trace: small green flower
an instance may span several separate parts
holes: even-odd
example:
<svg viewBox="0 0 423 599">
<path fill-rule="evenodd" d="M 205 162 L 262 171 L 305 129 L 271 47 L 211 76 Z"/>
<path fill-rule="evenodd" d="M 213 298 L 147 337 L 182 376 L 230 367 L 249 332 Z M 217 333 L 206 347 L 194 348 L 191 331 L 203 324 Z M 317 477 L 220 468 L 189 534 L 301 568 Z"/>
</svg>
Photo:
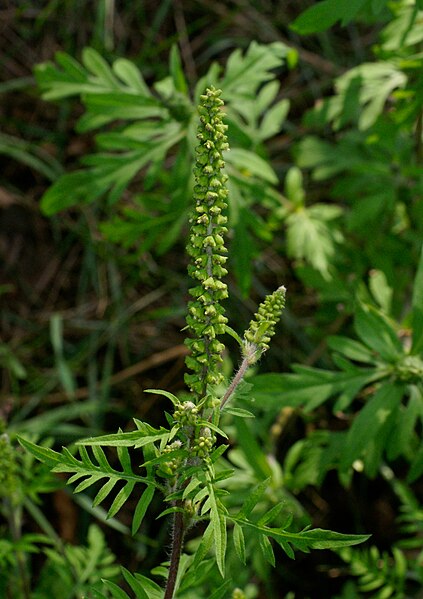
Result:
<svg viewBox="0 0 423 599">
<path fill-rule="evenodd" d="M 207 458 L 211 452 L 212 449 L 216 441 L 216 437 L 211 431 L 209 427 L 203 427 L 200 431 L 197 438 L 195 440 L 193 446 L 193 453 L 201 458 Z"/>
<path fill-rule="evenodd" d="M 274 292 L 266 297 L 259 307 L 254 319 L 250 323 L 248 330 L 244 334 L 243 356 L 248 359 L 250 364 L 254 364 L 268 348 L 271 337 L 275 334 L 275 327 L 280 319 L 283 310 L 285 306 L 285 298 L 286 290 L 283 285 Z"/>
<path fill-rule="evenodd" d="M 180 467 L 181 463 L 181 457 L 175 457 L 167 461 L 163 462 L 160 464 L 158 472 L 164 476 L 168 477 L 174 476 Z M 162 451 L 162 455 L 165 454 L 170 453 L 179 449 L 183 446 L 181 440 L 177 440 L 172 443 L 168 444 Z"/>
<path fill-rule="evenodd" d="M 198 415 L 198 409 L 192 401 L 186 401 L 181 404 L 177 405 L 173 415 L 175 420 L 183 426 L 192 426 L 196 423 Z"/>
<path fill-rule="evenodd" d="M 191 228 L 187 250 L 193 261 L 187 270 L 197 285 L 189 290 L 193 299 L 188 305 L 187 323 L 191 336 L 186 342 L 191 352 L 186 361 L 186 365 L 193 372 L 185 375 L 185 380 L 198 402 L 207 395 L 207 386 L 220 383 L 223 377 L 218 369 L 224 347 L 216 338 L 224 333 L 227 320 L 220 302 L 228 297 L 227 286 L 221 280 L 227 273 L 225 265 L 227 258 L 224 237 L 227 231 L 227 219 L 226 215 L 228 194 L 226 185 L 227 177 L 222 171 L 225 165 L 222 155 L 223 151 L 228 149 L 226 134 L 227 127 L 223 122 L 221 91 L 210 87 L 202 97 L 198 110 L 200 117 L 200 123 L 197 135 L 199 142 L 194 170 L 195 182 L 194 188 L 195 210 L 190 220 Z"/>
</svg>

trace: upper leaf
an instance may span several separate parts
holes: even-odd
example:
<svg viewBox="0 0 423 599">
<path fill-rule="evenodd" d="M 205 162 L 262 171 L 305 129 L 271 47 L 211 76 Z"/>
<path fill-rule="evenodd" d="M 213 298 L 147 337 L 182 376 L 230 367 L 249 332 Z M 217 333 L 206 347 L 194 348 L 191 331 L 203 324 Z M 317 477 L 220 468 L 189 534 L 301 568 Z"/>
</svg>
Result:
<svg viewBox="0 0 423 599">
<path fill-rule="evenodd" d="M 365 0 L 325 0 L 313 5 L 303 12 L 294 22 L 290 27 L 296 32 L 304 35 L 322 31 L 332 26 L 339 20 L 343 26 L 349 23 L 357 14 L 367 1 Z"/>
<path fill-rule="evenodd" d="M 422 247 L 417 271 L 414 283 L 412 299 L 412 314 L 413 334 L 412 353 L 415 354 L 423 353 L 423 247 Z"/>
<path fill-rule="evenodd" d="M 395 362 L 400 358 L 403 353 L 402 345 L 394 328 L 394 324 L 380 311 L 371 305 L 361 304 L 357 309 L 354 324 L 357 334 L 366 345 L 380 355 L 380 357 L 388 362 Z"/>
<path fill-rule="evenodd" d="M 394 420 L 390 417 L 395 415 L 395 411 L 401 401 L 404 391 L 404 386 L 392 384 L 383 384 L 379 390 L 366 404 L 354 420 L 348 434 L 343 453 L 341 468 L 346 469 L 358 458 L 364 455 L 373 453 L 376 458 L 369 463 L 368 474 L 372 476 L 376 474 L 375 469 L 379 464 L 388 435 L 392 429 Z"/>
<path fill-rule="evenodd" d="M 286 552 L 286 547 L 292 544 L 293 547 L 306 552 L 312 549 L 333 549 L 362 543 L 368 539 L 371 535 L 353 535 L 343 534 L 327 530 L 320 529 L 304 530 L 298 533 L 289 532 L 282 528 L 273 528 L 244 519 L 228 515 L 228 519 L 233 521 L 242 526 L 251 529 L 255 532 L 274 539 Z"/>
<path fill-rule="evenodd" d="M 225 73 L 219 84 L 225 91 L 225 97 L 236 96 L 241 97 L 244 93 L 248 97 L 252 89 L 256 89 L 258 85 L 273 78 L 272 69 L 279 67 L 282 61 L 287 55 L 290 50 L 286 45 L 280 42 L 276 42 L 266 45 L 261 45 L 255 42 L 252 42 L 243 57 L 241 50 L 239 49 L 232 53 L 228 60 Z"/>
</svg>

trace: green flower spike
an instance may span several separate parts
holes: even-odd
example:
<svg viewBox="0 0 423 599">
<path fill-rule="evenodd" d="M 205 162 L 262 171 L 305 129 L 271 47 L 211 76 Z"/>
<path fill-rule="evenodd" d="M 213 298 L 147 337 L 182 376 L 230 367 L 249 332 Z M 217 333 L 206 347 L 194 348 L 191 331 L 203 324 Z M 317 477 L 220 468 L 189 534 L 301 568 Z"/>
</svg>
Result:
<svg viewBox="0 0 423 599">
<path fill-rule="evenodd" d="M 260 305 L 254 319 L 250 323 L 248 330 L 244 334 L 243 356 L 248 359 L 250 365 L 254 364 L 269 347 L 270 338 L 275 334 L 275 327 L 280 319 L 283 310 L 285 306 L 285 300 L 286 290 L 284 286 L 281 286 L 264 300 Z"/>
<path fill-rule="evenodd" d="M 224 333 L 227 320 L 220 302 L 228 296 L 226 284 L 220 279 L 228 273 L 224 265 L 227 259 L 224 241 L 227 219 L 226 215 L 228 191 L 226 186 L 227 176 L 221 172 L 225 165 L 221 153 L 228 148 L 226 133 L 227 127 L 223 122 L 221 91 L 210 87 L 200 98 L 201 102 L 198 108 L 200 120 L 197 136 L 199 142 L 194 170 L 195 182 L 194 189 L 195 211 L 190 220 L 191 230 L 187 250 L 192 259 L 192 264 L 187 268 L 190 275 L 198 284 L 190 290 L 190 294 L 196 299 L 188 303 L 188 314 L 186 319 L 191 338 L 186 341 L 191 353 L 186 360 L 186 365 L 193 372 L 185 376 L 185 381 L 198 401 L 206 396 L 208 385 L 216 385 L 224 379 L 218 369 L 224 345 L 218 341 L 217 337 Z"/>
<path fill-rule="evenodd" d="M 237 387 L 245 375 L 249 367 L 257 362 L 261 356 L 269 347 L 270 338 L 275 334 L 275 327 L 280 319 L 283 310 L 285 306 L 285 298 L 286 290 L 284 286 L 281 286 L 264 300 L 260 305 L 254 319 L 250 323 L 249 327 L 245 332 L 242 347 L 242 351 L 243 359 L 241 364 L 220 402 L 220 409 L 222 410 L 229 400 Z"/>
</svg>

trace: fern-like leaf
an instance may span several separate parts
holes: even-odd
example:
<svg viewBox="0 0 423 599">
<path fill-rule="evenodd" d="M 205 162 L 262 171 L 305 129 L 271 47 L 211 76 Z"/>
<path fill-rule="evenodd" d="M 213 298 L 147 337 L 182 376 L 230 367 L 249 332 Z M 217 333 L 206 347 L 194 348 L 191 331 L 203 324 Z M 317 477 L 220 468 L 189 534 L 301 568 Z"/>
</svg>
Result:
<svg viewBox="0 0 423 599">
<path fill-rule="evenodd" d="M 119 511 L 131 494 L 136 484 L 145 484 L 150 488 L 159 487 L 158 483 L 151 478 L 141 476 L 133 472 L 126 448 L 119 448 L 118 457 L 122 467 L 122 471 L 116 470 L 110 465 L 102 448 L 98 446 L 93 446 L 93 458 L 91 458 L 85 446 L 81 445 L 79 451 L 81 459 L 79 461 L 66 447 L 60 453 L 48 448 L 38 446 L 24 439 L 20 439 L 20 443 L 38 459 L 51 467 L 53 472 L 73 473 L 68 481 L 69 485 L 80 480 L 74 491 L 80 492 L 90 487 L 103 479 L 107 479 L 98 491 L 94 501 L 95 507 L 103 502 L 113 489 L 117 483 L 125 483 L 115 497 L 108 511 L 108 517 L 113 517 Z"/>
<path fill-rule="evenodd" d="M 393 547 L 392 551 L 392 555 L 385 553 L 381 553 L 377 547 L 373 546 L 368 549 L 361 549 L 343 548 L 338 552 L 341 558 L 349 564 L 352 574 L 358 578 L 358 585 L 360 591 L 373 594 L 369 595 L 373 599 L 387 599 L 395 597 L 403 597 L 407 567 L 406 559 L 403 553 L 400 549 Z"/>
</svg>

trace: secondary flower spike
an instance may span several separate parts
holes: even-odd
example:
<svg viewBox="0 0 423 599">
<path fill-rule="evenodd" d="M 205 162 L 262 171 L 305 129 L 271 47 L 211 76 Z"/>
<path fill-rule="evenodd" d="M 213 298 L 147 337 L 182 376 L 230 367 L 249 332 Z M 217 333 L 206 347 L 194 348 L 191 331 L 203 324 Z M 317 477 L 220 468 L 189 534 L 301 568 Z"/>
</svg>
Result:
<svg viewBox="0 0 423 599">
<path fill-rule="evenodd" d="M 226 214 L 228 193 L 226 185 L 227 177 L 222 171 L 225 165 L 222 155 L 223 151 L 228 149 L 226 133 L 227 127 L 223 122 L 221 91 L 211 87 L 200 98 L 200 104 L 198 108 L 200 119 L 197 135 L 199 142 L 196 152 L 196 161 L 194 169 L 195 182 L 194 189 L 195 210 L 190 220 L 191 228 L 187 250 L 192 259 L 188 270 L 189 274 L 198 284 L 189 291 L 194 299 L 188 305 L 188 314 L 186 319 L 191 338 L 185 341 L 192 353 L 186 359 L 187 367 L 193 372 L 185 376 L 185 381 L 198 400 L 206 396 L 208 385 L 218 384 L 223 378 L 218 369 L 224 345 L 216 338 L 224 333 L 227 320 L 220 302 L 228 296 L 227 287 L 221 280 L 227 273 L 225 266 L 227 258 L 224 237 L 227 231 L 227 218 Z"/>
<path fill-rule="evenodd" d="M 243 355 L 248 358 L 251 364 L 255 363 L 268 348 L 271 337 L 275 334 L 275 327 L 280 318 L 285 305 L 286 288 L 281 286 L 261 303 L 254 318 L 250 323 L 249 327 L 244 334 L 244 340 Z"/>
</svg>

